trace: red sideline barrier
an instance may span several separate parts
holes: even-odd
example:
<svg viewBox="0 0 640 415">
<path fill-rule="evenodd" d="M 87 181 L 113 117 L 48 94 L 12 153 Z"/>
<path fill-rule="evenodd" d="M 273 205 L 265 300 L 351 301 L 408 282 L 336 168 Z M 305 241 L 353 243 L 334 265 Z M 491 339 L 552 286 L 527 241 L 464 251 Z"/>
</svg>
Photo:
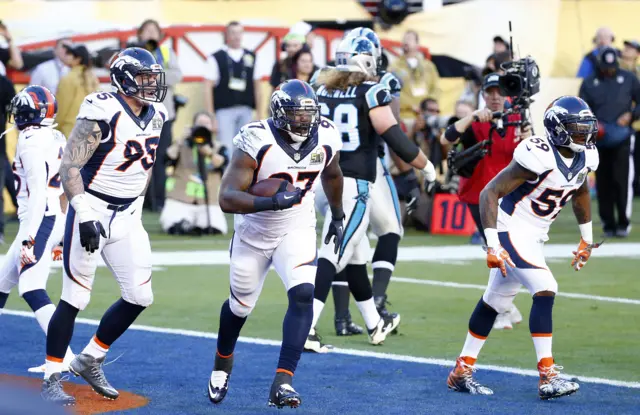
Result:
<svg viewBox="0 0 640 415">
<path fill-rule="evenodd" d="M 431 234 L 437 234 L 460 235 L 471 235 L 476 231 L 476 227 L 467 205 L 459 200 L 457 195 L 451 194 L 436 194 L 433 202 L 431 226 Z"/>
</svg>

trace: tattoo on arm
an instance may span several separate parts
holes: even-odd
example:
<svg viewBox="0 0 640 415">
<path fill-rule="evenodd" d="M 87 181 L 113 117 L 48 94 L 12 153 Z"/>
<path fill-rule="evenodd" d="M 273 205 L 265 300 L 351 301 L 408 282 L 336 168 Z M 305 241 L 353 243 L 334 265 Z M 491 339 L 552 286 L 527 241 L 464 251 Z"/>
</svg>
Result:
<svg viewBox="0 0 640 415">
<path fill-rule="evenodd" d="M 80 170 L 89 160 L 99 145 L 102 138 L 102 134 L 97 122 L 92 120 L 81 119 L 77 120 L 68 140 L 63 155 L 59 173 L 61 178 L 62 185 L 68 200 L 79 194 L 84 193 L 84 187 L 81 175 Z"/>
<path fill-rule="evenodd" d="M 496 228 L 497 224 L 498 206 L 499 199 L 510 193 L 527 180 L 536 180 L 537 175 L 523 167 L 515 161 L 513 161 L 495 177 L 489 183 L 480 194 L 480 212 L 482 224 L 484 228 Z"/>
<path fill-rule="evenodd" d="M 342 204 L 343 184 L 343 175 L 339 163 L 339 153 L 337 153 L 331 162 L 323 171 L 321 176 L 323 188 L 330 206 L 332 212 L 332 216 L 339 217 L 344 213 Z"/>
<path fill-rule="evenodd" d="M 591 221 L 591 202 L 589 190 L 586 179 L 583 184 L 577 191 L 572 200 L 573 211 L 579 224 L 583 224 L 587 223 Z"/>
</svg>

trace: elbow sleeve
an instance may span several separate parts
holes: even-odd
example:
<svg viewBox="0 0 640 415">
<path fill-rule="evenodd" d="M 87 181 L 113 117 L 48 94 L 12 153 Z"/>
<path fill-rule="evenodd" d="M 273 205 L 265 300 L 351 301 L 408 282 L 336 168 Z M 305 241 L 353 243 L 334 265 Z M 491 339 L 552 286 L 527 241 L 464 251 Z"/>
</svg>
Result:
<svg viewBox="0 0 640 415">
<path fill-rule="evenodd" d="M 396 154 L 406 163 L 411 163 L 418 155 L 420 150 L 416 144 L 410 141 L 397 124 L 395 124 L 385 131 L 381 136 Z"/>
</svg>

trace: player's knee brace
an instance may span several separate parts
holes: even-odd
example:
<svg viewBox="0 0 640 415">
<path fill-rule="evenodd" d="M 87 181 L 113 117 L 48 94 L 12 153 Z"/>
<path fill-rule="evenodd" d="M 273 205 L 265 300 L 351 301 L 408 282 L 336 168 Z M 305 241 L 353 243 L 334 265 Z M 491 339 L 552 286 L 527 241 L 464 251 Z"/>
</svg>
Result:
<svg viewBox="0 0 640 415">
<path fill-rule="evenodd" d="M 293 287 L 288 291 L 289 304 L 292 305 L 301 310 L 312 306 L 314 297 L 314 288 L 313 284 L 308 283 L 304 283 Z"/>
<path fill-rule="evenodd" d="M 494 291 L 486 290 L 482 297 L 484 302 L 492 308 L 499 313 L 503 313 L 511 309 L 516 293 L 511 294 L 499 293 Z"/>
<path fill-rule="evenodd" d="M 122 297 L 126 302 L 144 307 L 149 307 L 153 302 L 154 297 L 150 282 L 145 284 L 140 286 L 137 286 L 130 290 L 123 290 Z"/>
</svg>

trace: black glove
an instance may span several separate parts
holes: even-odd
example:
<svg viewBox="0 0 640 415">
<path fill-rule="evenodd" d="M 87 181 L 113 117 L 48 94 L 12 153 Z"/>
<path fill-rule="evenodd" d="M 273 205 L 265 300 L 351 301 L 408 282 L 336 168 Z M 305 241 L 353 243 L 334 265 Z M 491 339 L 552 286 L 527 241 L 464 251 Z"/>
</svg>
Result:
<svg viewBox="0 0 640 415">
<path fill-rule="evenodd" d="M 343 238 L 343 223 L 345 216 L 343 213 L 342 217 L 337 219 L 332 217 L 327 234 L 324 241 L 325 244 L 329 244 L 331 240 L 331 237 L 334 237 L 334 253 L 338 253 L 339 247 L 341 246 Z"/>
<path fill-rule="evenodd" d="M 106 238 L 106 233 L 100 221 L 94 220 L 79 223 L 80 241 L 81 246 L 85 248 L 87 252 L 92 253 L 98 249 L 100 244 L 100 236 Z"/>
<path fill-rule="evenodd" d="M 273 208 L 276 211 L 281 210 L 288 209 L 301 202 L 301 200 L 304 195 L 303 190 L 299 188 L 291 192 L 286 190 L 288 182 L 283 182 L 276 194 L 272 196 Z"/>
</svg>

